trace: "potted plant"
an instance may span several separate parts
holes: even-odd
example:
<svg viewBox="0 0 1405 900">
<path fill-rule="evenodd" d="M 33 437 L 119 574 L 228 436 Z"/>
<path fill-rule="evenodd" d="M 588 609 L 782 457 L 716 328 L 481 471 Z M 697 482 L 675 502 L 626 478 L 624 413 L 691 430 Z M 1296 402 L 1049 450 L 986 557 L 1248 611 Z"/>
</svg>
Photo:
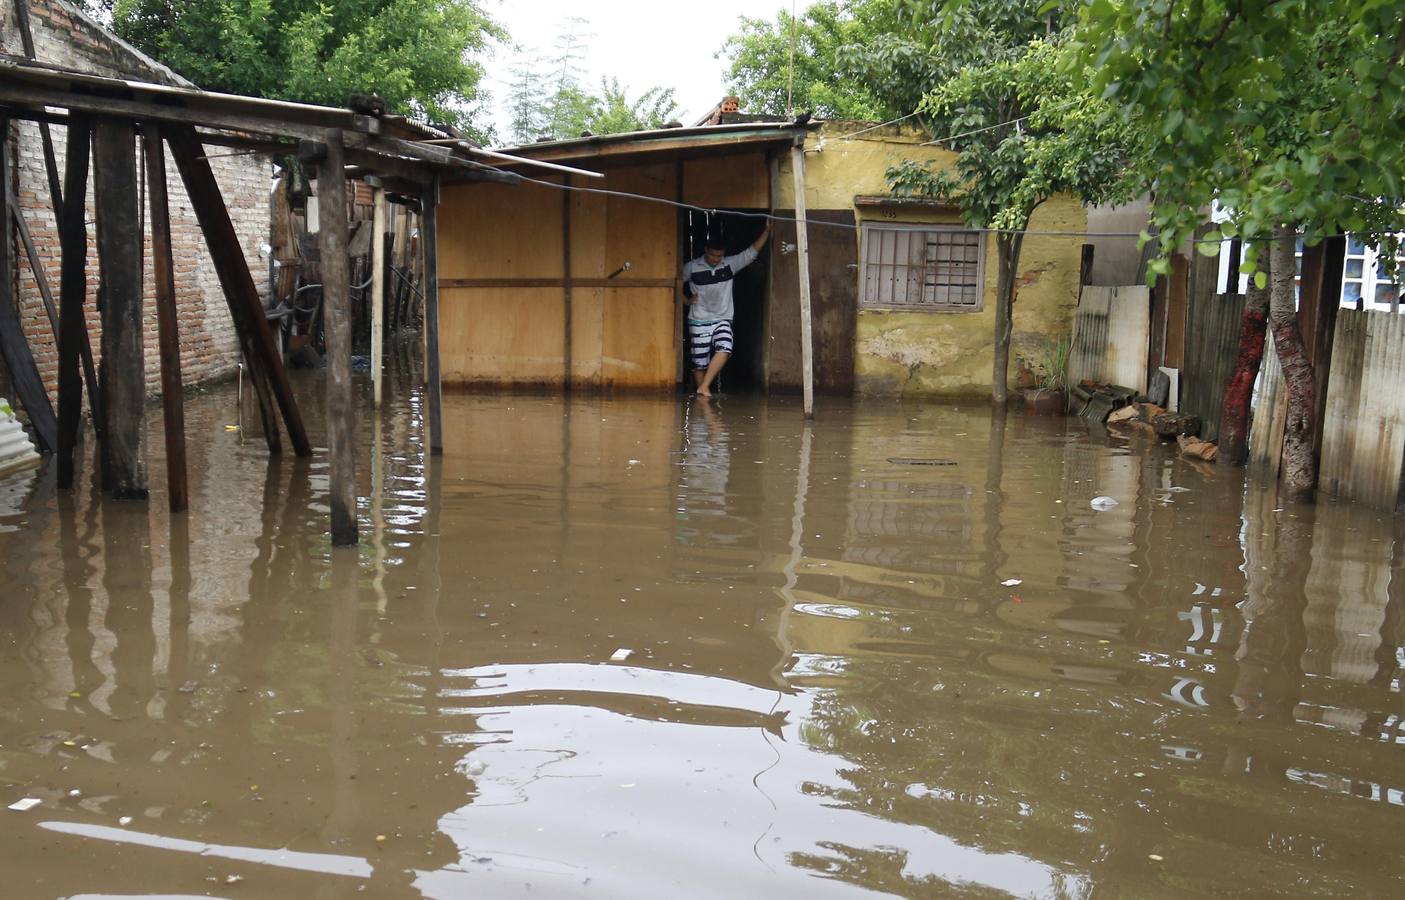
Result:
<svg viewBox="0 0 1405 900">
<path fill-rule="evenodd" d="M 1060 339 L 1043 357 L 1038 366 L 1038 377 L 1036 386 L 1022 389 L 1022 394 L 1027 412 L 1044 415 L 1062 414 L 1066 410 L 1068 366 L 1070 345 L 1066 339 Z"/>
</svg>

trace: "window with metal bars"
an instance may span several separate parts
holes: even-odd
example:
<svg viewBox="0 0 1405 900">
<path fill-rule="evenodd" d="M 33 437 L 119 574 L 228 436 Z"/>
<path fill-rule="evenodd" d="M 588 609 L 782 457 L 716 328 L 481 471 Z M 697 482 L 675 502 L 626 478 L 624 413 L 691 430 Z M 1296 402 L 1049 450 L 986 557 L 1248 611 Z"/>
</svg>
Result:
<svg viewBox="0 0 1405 900">
<path fill-rule="evenodd" d="M 864 223 L 861 231 L 862 287 L 860 305 L 867 308 L 906 309 L 971 312 L 982 309 L 984 263 L 984 241 L 982 232 L 962 230 L 957 227 L 893 223 Z"/>
</svg>

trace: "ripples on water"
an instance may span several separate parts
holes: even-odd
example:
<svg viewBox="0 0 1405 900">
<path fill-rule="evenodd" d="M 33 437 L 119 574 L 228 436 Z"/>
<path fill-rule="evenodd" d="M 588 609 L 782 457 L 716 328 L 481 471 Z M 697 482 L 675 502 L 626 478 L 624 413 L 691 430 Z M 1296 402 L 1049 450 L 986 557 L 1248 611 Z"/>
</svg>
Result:
<svg viewBox="0 0 1405 900">
<path fill-rule="evenodd" d="M 50 473 L 0 481 L 0 688 L 0 799 L 42 798 L 38 809 L 0 814 L 0 851 L 11 896 L 141 893 L 282 896 L 570 896 L 1003 895 L 1053 897 L 1400 893 L 1405 884 L 1398 834 L 1405 815 L 1401 686 L 1405 546 L 1391 517 L 1345 505 L 1283 506 L 1228 474 L 1065 422 L 1011 417 L 1002 427 L 985 408 L 825 401 L 808 431 L 792 401 L 729 398 L 711 406 L 667 398 L 446 397 L 445 457 L 425 459 L 420 395 L 403 386 L 382 416 L 361 419 L 361 548 L 329 552 L 325 460 L 268 462 L 259 440 L 224 431 L 235 410 L 223 388 L 190 403 L 192 514 L 172 520 L 164 513 L 159 417 L 151 418 L 151 507 L 57 494 Z M 318 418 L 317 382 L 302 381 L 305 412 Z M 937 457 L 955 466 L 904 466 L 889 459 Z M 1120 501 L 1106 512 L 1089 507 L 1100 494 Z"/>
</svg>

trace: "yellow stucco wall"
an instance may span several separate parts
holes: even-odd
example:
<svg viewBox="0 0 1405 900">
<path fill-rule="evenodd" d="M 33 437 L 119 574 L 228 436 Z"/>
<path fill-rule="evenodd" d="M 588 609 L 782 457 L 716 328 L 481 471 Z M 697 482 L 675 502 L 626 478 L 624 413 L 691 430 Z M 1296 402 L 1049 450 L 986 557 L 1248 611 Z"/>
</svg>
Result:
<svg viewBox="0 0 1405 900">
<path fill-rule="evenodd" d="M 854 385 L 859 394 L 989 396 L 992 377 L 997 257 L 994 236 L 986 236 L 983 305 L 979 312 L 858 310 Z M 1071 197 L 1058 197 L 1040 206 L 1032 218 L 1029 231 L 1070 232 L 1069 236 L 1029 234 L 1024 241 L 1015 306 L 1009 384 L 1014 388 L 1019 356 L 1036 364 L 1059 338 L 1068 339 L 1077 298 L 1080 250 L 1087 221 L 1086 210 Z M 888 193 L 885 169 L 905 157 L 933 161 L 937 167 L 951 163 L 956 155 L 938 148 L 920 146 L 924 136 L 898 125 L 847 139 L 837 139 L 863 125 L 831 121 L 808 137 L 806 160 L 806 204 L 808 209 L 853 209 L 855 196 Z M 958 223 L 956 212 L 902 210 L 893 220 L 875 210 L 859 208 L 859 220 Z M 794 207 L 793 175 L 788 157 L 783 159 L 776 194 L 778 208 Z"/>
</svg>

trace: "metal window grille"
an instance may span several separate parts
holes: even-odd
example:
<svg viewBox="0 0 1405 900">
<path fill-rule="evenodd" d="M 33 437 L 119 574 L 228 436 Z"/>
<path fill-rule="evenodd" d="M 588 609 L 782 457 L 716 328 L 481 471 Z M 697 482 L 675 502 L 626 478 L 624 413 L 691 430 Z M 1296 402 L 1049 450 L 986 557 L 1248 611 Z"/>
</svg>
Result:
<svg viewBox="0 0 1405 900">
<path fill-rule="evenodd" d="M 922 309 L 945 311 L 979 311 L 982 307 L 984 258 L 983 233 L 926 225 L 913 225 L 865 223 L 862 230 L 863 291 L 860 305 L 873 308 Z"/>
</svg>

